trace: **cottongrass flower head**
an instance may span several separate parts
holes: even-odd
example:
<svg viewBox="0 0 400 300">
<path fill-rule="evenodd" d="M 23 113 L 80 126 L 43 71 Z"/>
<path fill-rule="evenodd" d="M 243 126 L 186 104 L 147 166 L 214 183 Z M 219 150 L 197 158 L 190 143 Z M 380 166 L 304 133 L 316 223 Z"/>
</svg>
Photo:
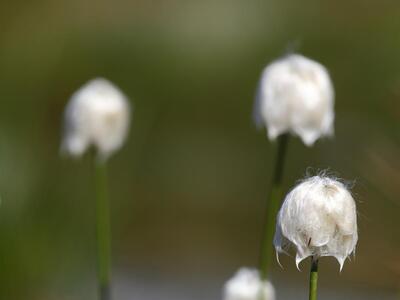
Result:
<svg viewBox="0 0 400 300">
<path fill-rule="evenodd" d="M 227 281 L 224 287 L 224 300 L 257 300 L 261 299 L 266 300 L 275 300 L 275 291 L 273 285 L 268 281 L 262 281 L 257 270 L 245 268 L 241 268 L 233 277 Z"/>
<path fill-rule="evenodd" d="M 298 54 L 292 54 L 277 60 L 268 65 L 263 72 L 260 81 L 254 109 L 254 118 L 256 123 L 259 127 L 266 126 L 270 140 L 275 140 L 277 136 L 286 133 L 291 133 L 299 136 L 307 146 L 313 145 L 317 139 L 323 136 L 328 136 L 333 134 L 334 110 L 334 91 L 332 83 L 327 70 L 324 66 L 317 62 Z"/>
<path fill-rule="evenodd" d="M 90 81 L 73 94 L 65 110 L 65 129 L 62 145 L 62 151 L 72 156 L 80 157 L 90 146 L 94 146 L 100 159 L 105 160 L 123 145 L 128 132 L 130 120 L 130 105 L 125 95 L 114 85 L 108 80 L 102 78 L 98 78 Z"/>
<path fill-rule="evenodd" d="M 351 194 L 345 185 L 336 179 L 328 177 L 324 175 L 317 175 L 309 178 L 303 181 L 294 188 L 286 197 L 278 214 L 274 243 L 277 253 L 286 251 L 290 246 L 294 246 L 297 251 L 296 258 L 296 263 L 297 267 L 302 260 L 310 256 L 316 258 L 324 256 L 332 256 L 336 258 L 340 265 L 341 271 L 346 258 L 352 253 L 354 253 L 358 238 L 356 204 Z"/>
</svg>

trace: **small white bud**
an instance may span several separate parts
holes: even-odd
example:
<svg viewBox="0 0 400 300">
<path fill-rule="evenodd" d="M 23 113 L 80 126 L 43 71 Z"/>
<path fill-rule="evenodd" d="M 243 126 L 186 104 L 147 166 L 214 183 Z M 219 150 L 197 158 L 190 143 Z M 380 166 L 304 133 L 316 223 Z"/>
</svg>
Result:
<svg viewBox="0 0 400 300">
<path fill-rule="evenodd" d="M 89 82 L 73 94 L 65 110 L 65 130 L 62 145 L 62 150 L 68 154 L 74 156 L 81 156 L 90 146 L 94 146 L 98 152 L 99 158 L 105 160 L 112 154 L 121 147 L 125 140 L 128 132 L 130 120 L 130 107 L 127 98 L 119 89 L 106 79 L 98 78 Z"/>
<path fill-rule="evenodd" d="M 270 140 L 275 140 L 277 136 L 288 132 L 300 136 L 303 141 L 307 146 L 311 146 L 319 137 L 332 135 L 334 130 L 333 126 L 334 116 L 334 92 L 332 83 L 330 77 L 326 68 L 317 62 L 300 55 L 293 54 L 273 62 L 264 69 L 259 84 L 254 110 L 254 118 L 258 127 L 266 126 Z"/>
<path fill-rule="evenodd" d="M 332 256 L 336 258 L 340 265 L 340 270 L 342 269 L 344 262 L 349 255 L 354 252 L 358 240 L 356 207 L 354 199 L 344 184 L 334 179 L 324 176 L 315 176 L 307 179 L 299 184 L 287 195 L 277 216 L 277 223 L 274 243 L 277 253 L 286 251 L 291 245 L 297 249 L 296 260 L 297 267 L 302 260 L 310 256 L 320 257 L 325 256 Z"/>
<path fill-rule="evenodd" d="M 261 299 L 266 300 L 275 300 L 275 291 L 273 285 L 268 281 L 262 281 L 257 270 L 245 268 L 241 268 L 233 277 L 227 281 L 224 287 L 224 300 L 257 300 Z"/>
</svg>

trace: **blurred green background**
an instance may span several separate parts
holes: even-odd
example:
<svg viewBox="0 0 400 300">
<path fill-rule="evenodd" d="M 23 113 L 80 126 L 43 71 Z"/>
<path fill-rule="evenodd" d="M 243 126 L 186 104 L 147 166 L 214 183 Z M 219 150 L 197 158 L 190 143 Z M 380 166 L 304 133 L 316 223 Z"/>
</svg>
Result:
<svg viewBox="0 0 400 300">
<path fill-rule="evenodd" d="M 92 77 L 103 76 L 114 82 L 131 98 L 135 109 L 128 143 L 110 161 L 110 189 L 112 194 L 113 266 L 116 299 L 163 300 L 220 299 L 222 285 L 240 266 L 253 266 L 257 264 L 264 206 L 271 175 L 273 146 L 267 139 L 264 131 L 257 131 L 250 118 L 259 74 L 267 63 L 289 51 L 297 51 L 322 63 L 330 70 L 336 90 L 335 138 L 318 141 L 314 148 L 306 148 L 298 138 L 291 139 L 285 181 L 286 191 L 311 168 L 311 172 L 329 168 L 343 178 L 355 182 L 354 193 L 358 202 L 360 237 L 356 258 L 346 263 L 342 274 L 333 258 L 321 260 L 320 293 L 329 299 L 332 290 L 337 299 L 395 299 L 400 281 L 400 162 L 399 158 L 400 78 L 400 2 L 387 0 L 309 1 L 212 0 L 192 1 L 175 0 L 93 1 L 3 1 L 0 8 L 0 299 L 15 300 L 96 300 L 93 179 L 90 156 L 78 161 L 61 158 L 59 152 L 63 109 L 72 93 Z M 301 273 L 296 270 L 293 258 L 282 257 L 283 269 L 274 263 L 274 281 L 277 285 L 278 299 L 307 299 L 308 266 L 305 262 Z"/>
</svg>

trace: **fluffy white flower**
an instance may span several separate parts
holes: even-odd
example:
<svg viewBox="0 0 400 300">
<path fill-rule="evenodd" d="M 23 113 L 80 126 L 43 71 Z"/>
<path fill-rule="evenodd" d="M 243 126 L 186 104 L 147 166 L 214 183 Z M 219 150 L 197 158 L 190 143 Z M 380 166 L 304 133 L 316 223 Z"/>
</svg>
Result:
<svg viewBox="0 0 400 300">
<path fill-rule="evenodd" d="M 294 54 L 275 61 L 266 67 L 262 74 L 259 86 L 254 109 L 254 117 L 255 121 L 258 126 L 266 126 L 270 140 L 273 140 L 281 134 L 289 132 L 300 136 L 304 143 L 309 146 L 313 145 L 316 140 L 320 137 L 333 134 L 334 108 L 334 92 L 332 83 L 330 77 L 326 68 L 317 62 L 300 55 Z"/>
<path fill-rule="evenodd" d="M 121 147 L 125 140 L 128 132 L 130 120 L 130 107 L 127 98 L 119 89 L 106 79 L 99 78 L 90 81 L 76 92 L 72 96 L 65 110 L 65 129 L 62 147 L 63 151 L 73 156 L 80 156 L 91 146 L 95 147 L 101 159 L 107 159 L 110 155 Z"/>
<path fill-rule="evenodd" d="M 273 285 L 268 281 L 262 281 L 257 270 L 245 268 L 241 268 L 234 276 L 234 277 L 227 281 L 224 287 L 224 300 L 257 300 L 261 299 L 266 300 L 275 300 L 275 291 Z M 259 298 L 262 294 L 263 298 Z"/>
<path fill-rule="evenodd" d="M 301 261 L 307 257 L 312 256 L 318 257 L 325 256 L 332 256 L 336 258 L 340 265 L 340 270 L 342 269 L 344 262 L 349 255 L 354 252 L 358 240 L 356 207 L 354 199 L 344 184 L 334 179 L 322 175 L 308 178 L 296 186 L 286 197 L 278 214 L 274 243 L 277 253 L 284 252 L 292 245 L 297 249 L 296 262 L 297 268 Z"/>
</svg>

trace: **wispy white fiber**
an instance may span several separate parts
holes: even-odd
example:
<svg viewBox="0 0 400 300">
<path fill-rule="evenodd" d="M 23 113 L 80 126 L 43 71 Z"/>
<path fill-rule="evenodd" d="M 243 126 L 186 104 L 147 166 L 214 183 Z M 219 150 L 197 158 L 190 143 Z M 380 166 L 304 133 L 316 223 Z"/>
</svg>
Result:
<svg viewBox="0 0 400 300">
<path fill-rule="evenodd" d="M 106 159 L 123 145 L 128 132 L 130 120 L 130 105 L 125 95 L 115 86 L 108 80 L 102 78 L 98 78 L 90 81 L 73 94 L 65 110 L 65 122 L 64 135 L 62 145 L 62 151 L 70 155 L 80 157 L 90 146 L 94 146 L 100 159 Z"/>
<path fill-rule="evenodd" d="M 254 117 L 256 124 L 260 127 L 265 125 L 270 140 L 275 140 L 277 136 L 288 132 L 300 136 L 304 143 L 309 146 L 313 145 L 320 137 L 332 135 L 334 131 L 333 123 L 334 121 L 334 89 L 327 69 L 319 63 L 303 56 L 297 54 L 293 54 L 274 61 L 264 69 L 260 80 L 254 108 Z"/>
<path fill-rule="evenodd" d="M 356 204 L 351 194 L 343 183 L 335 179 L 322 175 L 307 178 L 295 187 L 286 197 L 278 214 L 274 243 L 277 254 L 281 252 L 286 252 L 292 245 L 296 250 L 296 262 L 297 268 L 301 261 L 310 256 L 320 257 L 325 256 L 332 256 L 336 258 L 340 265 L 340 271 L 346 259 L 349 255 L 355 251 L 358 238 Z"/>
<path fill-rule="evenodd" d="M 227 281 L 224 287 L 224 300 L 257 300 L 261 299 L 266 300 L 275 300 L 275 291 L 273 285 L 268 281 L 262 281 L 257 270 L 253 269 L 245 268 L 241 268 L 233 277 Z"/>
</svg>

